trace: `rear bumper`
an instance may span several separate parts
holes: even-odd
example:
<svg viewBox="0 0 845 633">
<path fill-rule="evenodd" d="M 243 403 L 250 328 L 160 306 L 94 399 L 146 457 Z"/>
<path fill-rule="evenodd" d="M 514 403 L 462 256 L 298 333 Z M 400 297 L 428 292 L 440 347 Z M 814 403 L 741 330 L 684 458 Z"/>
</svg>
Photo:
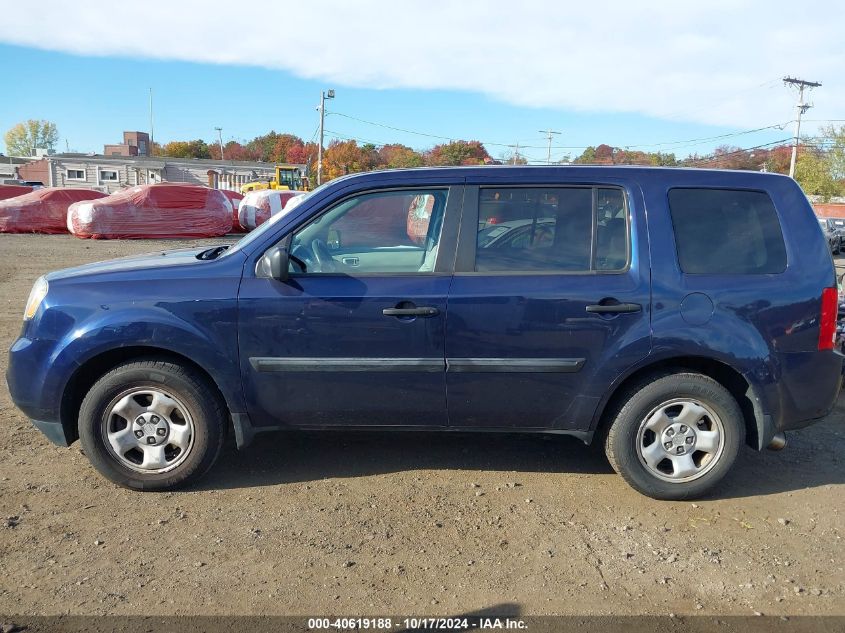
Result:
<svg viewBox="0 0 845 633">
<path fill-rule="evenodd" d="M 806 427 L 826 417 L 835 406 L 842 387 L 845 356 L 837 351 L 821 351 L 823 352 L 790 353 L 780 354 L 781 370 L 779 378 L 775 384 L 779 415 L 774 416 L 772 425 L 775 432 L 794 430 Z"/>
<path fill-rule="evenodd" d="M 70 444 L 66 435 L 63 425 L 59 422 L 37 420 L 33 419 L 32 421 L 33 425 L 47 437 L 53 444 L 64 447 L 68 447 Z"/>
</svg>

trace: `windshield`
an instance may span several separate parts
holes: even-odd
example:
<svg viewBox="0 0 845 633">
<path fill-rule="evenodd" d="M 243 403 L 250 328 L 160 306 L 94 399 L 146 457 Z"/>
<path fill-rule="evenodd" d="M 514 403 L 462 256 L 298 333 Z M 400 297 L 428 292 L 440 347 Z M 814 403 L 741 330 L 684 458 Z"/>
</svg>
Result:
<svg viewBox="0 0 845 633">
<path fill-rule="evenodd" d="M 223 253 L 221 257 L 229 256 L 233 253 L 241 250 L 260 238 L 280 220 L 288 214 L 282 213 L 276 213 L 268 220 L 239 240 L 233 244 L 233 246 Z M 322 190 L 329 183 L 325 183 L 312 191 L 296 197 L 288 201 L 288 205 L 293 204 L 296 206 L 300 205 L 316 193 Z"/>
</svg>

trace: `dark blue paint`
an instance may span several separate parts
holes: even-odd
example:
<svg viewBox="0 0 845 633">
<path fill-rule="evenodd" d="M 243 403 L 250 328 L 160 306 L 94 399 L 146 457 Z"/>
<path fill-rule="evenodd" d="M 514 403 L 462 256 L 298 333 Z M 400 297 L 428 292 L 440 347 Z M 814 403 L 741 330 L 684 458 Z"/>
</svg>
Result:
<svg viewBox="0 0 845 633">
<path fill-rule="evenodd" d="M 757 173 L 639 168 L 484 167 L 371 173 L 339 179 L 313 193 L 293 214 L 254 233 L 215 261 L 196 260 L 197 249 L 129 258 L 50 273 L 48 297 L 11 348 L 7 379 L 14 402 L 56 440 L 74 434 L 61 432 L 61 402 L 73 377 L 97 356 L 119 348 L 145 347 L 185 356 L 206 370 L 219 388 L 239 425 L 265 428 L 333 425 L 536 429 L 579 433 L 588 439 L 614 390 L 633 373 L 671 359 L 699 358 L 722 363 L 742 375 L 751 386 L 750 397 L 766 434 L 798 427 L 828 412 L 838 392 L 843 356 L 817 349 L 821 289 L 835 285 L 833 266 L 816 219 L 800 189 L 788 178 Z M 630 266 L 625 272 L 562 275 L 473 273 L 466 268 L 467 240 L 460 242 L 445 271 L 428 275 L 295 277 L 286 283 L 255 277 L 255 265 L 263 252 L 300 224 L 346 195 L 381 187 L 436 185 L 470 189 L 487 184 L 594 184 L 624 187 L 629 201 L 632 247 Z M 767 191 L 772 198 L 783 226 L 789 264 L 783 274 L 738 276 L 683 275 L 678 265 L 666 195 L 671 187 L 731 187 Z M 394 371 L 256 372 L 250 357 L 444 359 L 443 371 Z M 504 364 L 554 359 L 585 359 L 579 371 L 445 371 L 446 359 L 501 359 Z M 381 314 L 401 301 L 439 308 L 437 317 L 403 320 Z M 585 306 L 609 298 L 642 305 L 643 311 L 613 315 L 587 314 Z M 464 231 L 474 239 L 475 208 L 458 205 L 446 213 L 463 213 Z M 457 235 L 443 235 L 440 246 L 457 244 Z M 458 217 L 447 218 L 445 225 L 457 233 Z"/>
</svg>

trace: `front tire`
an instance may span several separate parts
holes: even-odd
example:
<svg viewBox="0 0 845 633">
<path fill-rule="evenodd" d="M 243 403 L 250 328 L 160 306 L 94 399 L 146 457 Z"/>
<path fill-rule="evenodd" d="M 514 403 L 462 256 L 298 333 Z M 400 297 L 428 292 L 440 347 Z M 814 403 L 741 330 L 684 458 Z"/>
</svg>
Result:
<svg viewBox="0 0 845 633">
<path fill-rule="evenodd" d="M 140 360 L 119 365 L 99 379 L 84 398 L 79 412 L 79 436 L 85 453 L 96 470 L 116 484 L 135 490 L 155 491 L 170 490 L 198 479 L 213 465 L 220 453 L 225 436 L 227 416 L 224 402 L 213 386 L 195 370 L 172 362 L 157 360 Z"/>
<path fill-rule="evenodd" d="M 694 373 L 655 374 L 635 384 L 623 394 L 614 412 L 605 444 L 606 454 L 613 468 L 635 489 L 649 497 L 665 500 L 679 500 L 699 497 L 712 489 L 727 473 L 734 463 L 745 438 L 744 420 L 738 404 L 729 391 L 710 377 Z"/>
</svg>

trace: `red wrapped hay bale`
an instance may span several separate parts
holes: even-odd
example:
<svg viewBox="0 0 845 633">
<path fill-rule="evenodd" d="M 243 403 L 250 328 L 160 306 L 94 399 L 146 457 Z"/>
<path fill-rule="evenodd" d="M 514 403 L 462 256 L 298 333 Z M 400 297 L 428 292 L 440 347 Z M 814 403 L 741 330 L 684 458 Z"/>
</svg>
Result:
<svg viewBox="0 0 845 633">
<path fill-rule="evenodd" d="M 53 234 L 66 233 L 68 229 L 66 219 L 69 207 L 74 203 L 105 197 L 104 193 L 90 189 L 49 187 L 38 189 L 17 197 L 0 200 L 0 232 L 11 233 L 42 233 Z"/>
<path fill-rule="evenodd" d="M 293 198 L 303 195 L 306 192 L 286 190 L 259 190 L 248 192 L 241 201 L 238 212 L 238 219 L 241 226 L 248 231 L 253 229 L 265 222 L 272 216 L 277 214 L 283 210 L 288 202 Z"/>
<path fill-rule="evenodd" d="M 239 205 L 244 196 L 244 195 L 239 192 L 228 190 L 220 190 L 226 197 L 232 208 L 232 225 L 231 232 L 236 233 L 242 233 L 247 232 L 241 226 L 239 222 L 238 215 Z"/>
<path fill-rule="evenodd" d="M 67 227 L 76 237 L 100 239 L 135 239 L 173 237 L 186 238 L 215 237 L 227 234 L 232 228 L 232 205 L 222 191 L 189 184 L 163 183 L 132 187 L 99 200 L 71 205 L 67 217 Z"/>
<path fill-rule="evenodd" d="M 16 197 L 30 192 L 34 189 L 31 186 L 6 184 L 0 184 L 0 200 Z"/>
</svg>

